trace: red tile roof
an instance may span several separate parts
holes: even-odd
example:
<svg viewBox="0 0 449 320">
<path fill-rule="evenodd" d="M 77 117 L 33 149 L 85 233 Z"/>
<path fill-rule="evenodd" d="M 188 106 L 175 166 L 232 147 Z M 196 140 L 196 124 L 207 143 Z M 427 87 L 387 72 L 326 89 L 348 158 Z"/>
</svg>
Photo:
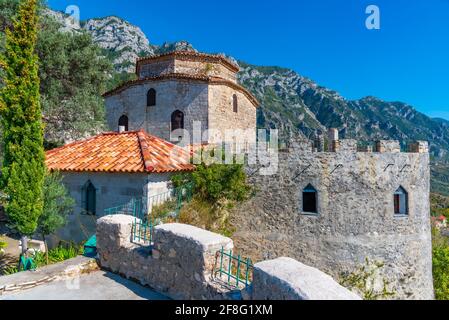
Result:
<svg viewBox="0 0 449 320">
<path fill-rule="evenodd" d="M 162 139 L 151 135 L 142 130 L 122 133 L 112 132 L 104 133 L 82 141 L 78 141 L 46 152 L 46 164 L 49 170 L 80 172 L 84 171 L 95 172 L 163 173 L 167 172 L 191 171 L 196 168 L 190 164 L 190 156 L 189 152 Z"/>
</svg>

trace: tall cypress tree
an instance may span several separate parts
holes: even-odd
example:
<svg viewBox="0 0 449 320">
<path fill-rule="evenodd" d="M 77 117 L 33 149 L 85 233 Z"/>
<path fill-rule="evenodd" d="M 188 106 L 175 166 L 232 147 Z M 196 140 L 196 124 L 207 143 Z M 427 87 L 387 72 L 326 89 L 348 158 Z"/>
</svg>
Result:
<svg viewBox="0 0 449 320">
<path fill-rule="evenodd" d="M 45 170 L 43 142 L 43 127 L 39 93 L 38 60 L 35 50 L 38 25 L 38 0 L 21 0 L 17 16 L 13 20 L 12 28 L 6 30 L 6 49 L 1 58 L 1 63 L 4 73 L 3 86 L 0 92 L 0 112 L 4 143 L 4 157 L 1 182 L 1 186 L 5 194 L 9 197 L 5 209 L 11 225 L 21 234 L 26 250 L 26 237 L 34 233 L 37 227 L 37 222 L 43 210 L 43 186 Z"/>
</svg>

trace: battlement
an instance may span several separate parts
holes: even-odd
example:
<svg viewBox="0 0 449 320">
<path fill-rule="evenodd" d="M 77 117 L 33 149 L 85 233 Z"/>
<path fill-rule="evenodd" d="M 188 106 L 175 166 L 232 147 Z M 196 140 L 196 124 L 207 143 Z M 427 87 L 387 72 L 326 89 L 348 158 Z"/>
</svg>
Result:
<svg viewBox="0 0 449 320">
<path fill-rule="evenodd" d="M 328 137 L 326 141 L 322 135 L 317 137 L 313 140 L 305 139 L 300 139 L 292 141 L 288 144 L 288 148 L 282 148 L 282 151 L 297 152 L 322 152 L 345 153 L 355 153 L 360 152 L 371 153 L 369 152 L 378 153 L 429 153 L 429 146 L 427 141 L 414 141 L 407 143 L 405 151 L 402 150 L 400 141 L 396 140 L 379 140 L 368 143 L 359 141 L 354 139 L 339 139 L 337 129 L 330 129 Z"/>
</svg>

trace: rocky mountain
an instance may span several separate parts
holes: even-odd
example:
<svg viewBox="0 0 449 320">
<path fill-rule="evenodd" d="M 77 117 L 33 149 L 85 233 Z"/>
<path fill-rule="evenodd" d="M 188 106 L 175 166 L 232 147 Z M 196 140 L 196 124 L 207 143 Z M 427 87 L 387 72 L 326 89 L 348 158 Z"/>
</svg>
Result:
<svg viewBox="0 0 449 320">
<path fill-rule="evenodd" d="M 63 31 L 79 32 L 84 31 L 88 32 L 92 37 L 93 41 L 99 45 L 104 50 L 104 54 L 109 57 L 118 73 L 130 73 L 134 72 L 135 62 L 138 57 L 164 53 L 175 50 L 188 50 L 197 51 L 186 41 L 181 41 L 173 43 L 165 43 L 160 46 L 152 45 L 146 36 L 140 28 L 116 16 L 111 16 L 86 20 L 76 23 L 67 15 L 63 13 L 47 9 L 46 14 L 51 16 L 61 23 Z"/>
<path fill-rule="evenodd" d="M 316 130 L 331 127 L 339 128 L 340 134 L 343 138 L 351 138 L 363 141 L 371 141 L 377 139 L 396 139 L 402 141 L 405 145 L 408 141 L 417 139 L 428 140 L 431 144 L 431 152 L 436 158 L 447 159 L 449 147 L 449 125 L 447 121 L 440 119 L 433 119 L 415 110 L 412 106 L 399 102 L 386 102 L 374 97 L 368 97 L 358 100 L 347 100 L 334 91 L 320 86 L 311 80 L 303 77 L 291 70 L 275 67 L 259 67 L 240 63 L 242 70 L 240 74 L 240 82 L 254 93 L 261 102 L 262 106 L 258 124 L 265 127 L 274 127 L 282 129 L 284 135 L 288 136 L 298 130 L 307 135 L 313 134 Z"/>
<path fill-rule="evenodd" d="M 429 140 L 433 162 L 432 170 L 434 191 L 449 194 L 449 121 L 441 119 L 433 119 L 417 111 L 411 106 L 401 102 L 386 102 L 374 97 L 368 97 L 358 100 L 347 100 L 335 91 L 324 87 L 290 69 L 275 67 L 257 66 L 239 62 L 241 69 L 239 76 L 240 82 L 256 96 L 261 103 L 258 116 L 258 127 L 279 129 L 281 137 L 286 138 L 296 135 L 311 137 L 318 131 L 325 131 L 331 127 L 338 128 L 342 138 L 352 138 L 366 142 L 378 139 L 398 139 L 405 145 L 409 140 Z M 104 51 L 113 63 L 117 72 L 125 74 L 134 72 L 135 59 L 140 56 L 156 54 L 176 50 L 195 50 L 191 44 L 185 41 L 164 44 L 160 46 L 151 43 L 141 29 L 120 18 L 114 16 L 84 21 L 74 28 L 62 13 L 48 12 L 64 23 L 64 28 L 77 32 L 83 30 L 91 34 L 94 40 Z"/>
</svg>

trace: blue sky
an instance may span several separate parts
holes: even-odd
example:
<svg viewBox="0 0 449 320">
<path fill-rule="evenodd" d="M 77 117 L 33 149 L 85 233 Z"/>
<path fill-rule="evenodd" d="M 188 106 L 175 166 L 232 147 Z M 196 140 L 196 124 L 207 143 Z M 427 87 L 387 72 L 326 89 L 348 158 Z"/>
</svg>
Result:
<svg viewBox="0 0 449 320">
<path fill-rule="evenodd" d="M 198 50 L 208 52 L 224 52 L 246 62 L 259 65 L 273 65 L 291 68 L 301 74 L 314 80 L 319 84 L 336 90 L 349 100 L 371 95 L 390 101 L 402 101 L 410 104 L 430 116 L 449 118 L 449 0 L 370 0 L 306 0 L 249 1 L 239 0 L 207 1 L 99 0 L 47 0 L 51 8 L 64 11 L 68 5 L 79 5 L 82 20 L 110 15 L 119 16 L 142 28 L 152 44 L 161 44 L 166 41 L 188 40 Z M 372 4 L 380 8 L 380 30 L 369 30 L 365 27 L 366 7 Z"/>
</svg>

